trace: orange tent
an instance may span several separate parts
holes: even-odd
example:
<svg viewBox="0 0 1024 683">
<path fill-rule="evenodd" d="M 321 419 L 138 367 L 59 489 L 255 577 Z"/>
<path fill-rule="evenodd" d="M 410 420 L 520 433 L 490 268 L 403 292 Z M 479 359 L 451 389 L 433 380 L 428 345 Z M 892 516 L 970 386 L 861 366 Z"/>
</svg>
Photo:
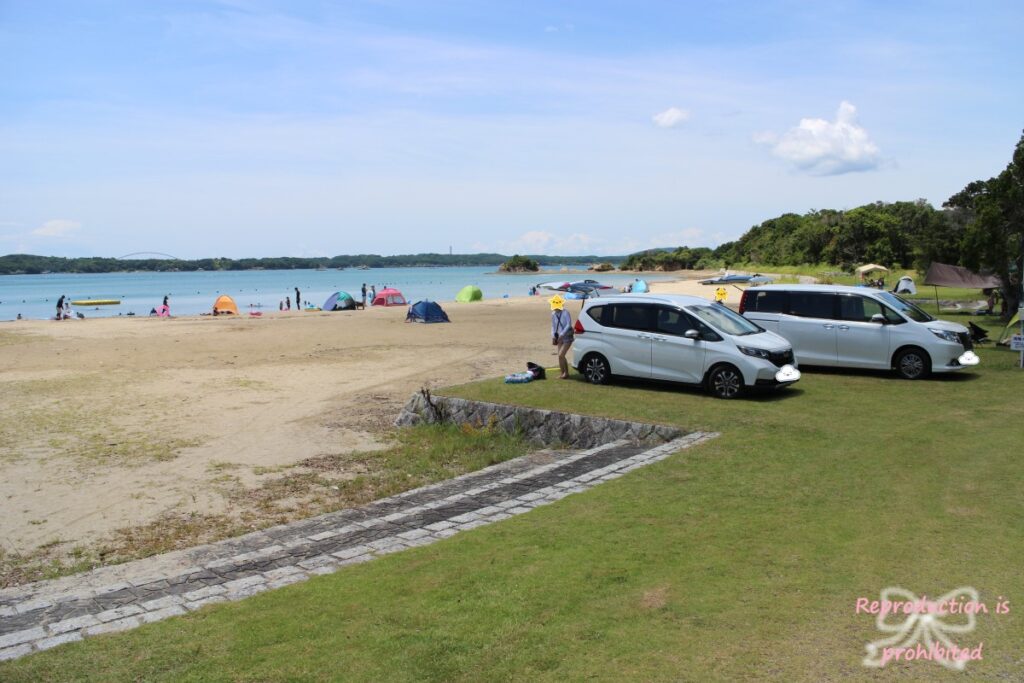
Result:
<svg viewBox="0 0 1024 683">
<path fill-rule="evenodd" d="M 214 315 L 229 314 L 239 315 L 239 311 L 235 302 L 229 295 L 221 295 L 215 302 L 213 306 L 213 311 Z"/>
</svg>

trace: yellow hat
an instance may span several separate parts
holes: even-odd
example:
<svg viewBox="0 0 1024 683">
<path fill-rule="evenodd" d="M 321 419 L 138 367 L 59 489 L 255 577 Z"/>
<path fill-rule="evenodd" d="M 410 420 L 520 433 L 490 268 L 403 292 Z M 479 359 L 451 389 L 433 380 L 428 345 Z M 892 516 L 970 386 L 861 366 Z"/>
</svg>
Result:
<svg viewBox="0 0 1024 683">
<path fill-rule="evenodd" d="M 550 300 L 550 305 L 552 310 L 559 310 L 563 309 L 564 302 L 563 297 L 559 295 L 554 295 Z"/>
</svg>

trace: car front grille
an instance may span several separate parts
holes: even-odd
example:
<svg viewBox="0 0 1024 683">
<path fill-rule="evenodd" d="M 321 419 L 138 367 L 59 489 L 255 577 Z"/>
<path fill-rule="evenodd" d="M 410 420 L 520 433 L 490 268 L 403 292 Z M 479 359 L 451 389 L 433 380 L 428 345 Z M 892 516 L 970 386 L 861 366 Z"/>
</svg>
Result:
<svg viewBox="0 0 1024 683">
<path fill-rule="evenodd" d="M 973 342 L 970 333 L 967 333 L 958 333 L 958 337 L 959 341 L 965 350 L 973 350 Z"/>
<path fill-rule="evenodd" d="M 769 356 L 769 360 L 778 367 L 781 367 L 787 364 L 792 364 L 794 358 L 792 349 L 788 349 L 780 352 L 771 352 Z"/>
</svg>

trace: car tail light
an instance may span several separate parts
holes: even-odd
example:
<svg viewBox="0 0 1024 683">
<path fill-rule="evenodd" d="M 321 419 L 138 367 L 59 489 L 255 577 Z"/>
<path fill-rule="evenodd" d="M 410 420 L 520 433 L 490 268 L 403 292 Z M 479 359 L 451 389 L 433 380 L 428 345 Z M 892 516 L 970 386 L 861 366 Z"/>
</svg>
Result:
<svg viewBox="0 0 1024 683">
<path fill-rule="evenodd" d="M 574 330 L 575 334 L 581 334 L 585 332 L 585 330 L 581 323 L 580 319 L 576 319 L 574 326 Z"/>
<path fill-rule="evenodd" d="M 744 290 L 741 297 L 739 304 L 739 308 L 738 312 L 741 314 L 745 313 L 747 298 L 750 290 Z"/>
</svg>

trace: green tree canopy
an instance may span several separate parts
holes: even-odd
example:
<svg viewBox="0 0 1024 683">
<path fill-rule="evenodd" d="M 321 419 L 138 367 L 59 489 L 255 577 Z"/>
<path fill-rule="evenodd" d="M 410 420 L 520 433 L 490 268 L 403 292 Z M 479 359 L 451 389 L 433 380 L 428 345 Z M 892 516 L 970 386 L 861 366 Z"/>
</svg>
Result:
<svg viewBox="0 0 1024 683">
<path fill-rule="evenodd" d="M 1007 316 L 1016 310 L 1022 300 L 1021 283 L 1024 272 L 1024 134 L 1021 135 L 1007 168 L 994 178 L 972 182 L 948 200 L 945 206 L 965 211 L 969 217 L 963 229 L 963 265 L 975 269 L 988 269 L 998 275 L 1004 283 L 1003 292 L 1007 302 Z"/>
</svg>

